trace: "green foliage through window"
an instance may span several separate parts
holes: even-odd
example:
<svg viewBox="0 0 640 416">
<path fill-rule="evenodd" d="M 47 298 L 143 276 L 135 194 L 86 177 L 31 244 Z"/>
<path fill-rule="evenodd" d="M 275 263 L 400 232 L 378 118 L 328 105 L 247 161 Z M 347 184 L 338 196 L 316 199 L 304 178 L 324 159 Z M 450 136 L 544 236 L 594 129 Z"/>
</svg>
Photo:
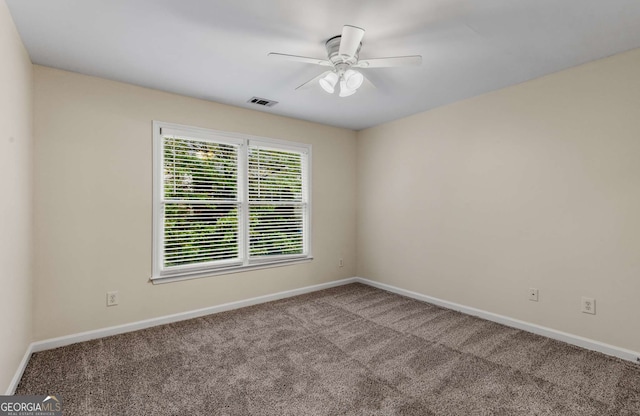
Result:
<svg viewBox="0 0 640 416">
<path fill-rule="evenodd" d="M 249 147 L 249 195 L 250 235 L 249 252 L 251 256 L 269 256 L 291 254 L 299 254 L 303 252 L 303 232 L 304 228 L 302 208 L 303 202 L 303 194 L 302 165 L 301 154 L 277 150 Z"/>
<path fill-rule="evenodd" d="M 233 145 L 166 137 L 164 145 L 164 197 L 165 201 L 164 224 L 164 266 L 173 266 L 239 258 L 238 229 L 238 147 Z"/>
<path fill-rule="evenodd" d="M 237 141 L 226 142 L 167 135 L 162 137 L 162 173 L 163 268 L 223 262 L 244 262 L 243 258 L 262 259 L 305 253 L 307 210 L 305 173 L 306 165 L 305 154 L 301 152 L 248 144 L 245 153 Z M 245 165 L 244 172 L 238 170 Z"/>
</svg>

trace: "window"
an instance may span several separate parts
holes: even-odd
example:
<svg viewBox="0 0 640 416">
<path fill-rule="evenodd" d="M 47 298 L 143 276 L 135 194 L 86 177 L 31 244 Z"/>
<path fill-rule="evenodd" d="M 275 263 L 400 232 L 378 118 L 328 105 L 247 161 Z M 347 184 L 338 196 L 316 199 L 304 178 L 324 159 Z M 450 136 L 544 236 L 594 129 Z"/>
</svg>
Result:
<svg viewBox="0 0 640 416">
<path fill-rule="evenodd" d="M 153 279 L 193 277 L 275 265 L 310 259 L 310 206 L 309 202 L 311 145 L 307 145 L 270 139 L 251 137 L 159 122 L 154 122 L 154 250 Z"/>
</svg>

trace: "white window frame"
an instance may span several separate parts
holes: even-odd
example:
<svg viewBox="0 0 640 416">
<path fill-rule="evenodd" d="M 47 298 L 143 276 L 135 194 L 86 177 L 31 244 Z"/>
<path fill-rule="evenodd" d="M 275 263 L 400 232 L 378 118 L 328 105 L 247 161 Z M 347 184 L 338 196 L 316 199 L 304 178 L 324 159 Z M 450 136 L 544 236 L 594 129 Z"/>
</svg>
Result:
<svg viewBox="0 0 640 416">
<path fill-rule="evenodd" d="M 275 267 L 310 261 L 313 259 L 311 248 L 312 237 L 311 222 L 312 145 L 308 144 L 208 129 L 158 121 L 153 121 L 153 245 L 152 283 L 158 283 L 240 272 L 254 269 Z M 168 133 L 183 137 L 204 140 L 222 141 L 237 144 L 239 150 L 238 161 L 239 227 L 240 260 L 236 260 L 175 267 L 168 270 L 163 267 L 164 256 L 163 175 L 163 136 Z M 299 152 L 307 155 L 303 168 L 303 184 L 306 189 L 306 209 L 303 221 L 304 228 L 303 254 L 283 255 L 272 258 L 263 257 L 251 259 L 249 255 L 249 201 L 247 175 L 247 154 L 249 145 L 257 145 L 261 147 Z"/>
</svg>

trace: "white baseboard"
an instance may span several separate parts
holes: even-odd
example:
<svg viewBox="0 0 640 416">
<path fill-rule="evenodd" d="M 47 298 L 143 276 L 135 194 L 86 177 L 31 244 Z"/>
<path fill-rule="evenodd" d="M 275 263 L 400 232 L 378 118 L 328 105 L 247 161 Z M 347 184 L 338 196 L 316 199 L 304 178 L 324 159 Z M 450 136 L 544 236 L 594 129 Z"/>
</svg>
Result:
<svg viewBox="0 0 640 416">
<path fill-rule="evenodd" d="M 32 353 L 60 347 L 72 344 L 157 326 L 268 302 L 295 296 L 357 282 L 453 310 L 540 335 L 630 361 L 640 363 L 640 353 L 560 331 L 497 314 L 451 302 L 360 277 L 354 277 L 315 285 L 314 285 L 214 306 L 125 324 L 34 342 L 29 345 L 21 362 L 7 390 L 7 395 L 13 395 Z"/>
<path fill-rule="evenodd" d="M 27 348 L 23 357 L 6 391 L 5 395 L 13 395 L 20 381 L 28 363 L 33 351 L 33 342 Z"/>
<path fill-rule="evenodd" d="M 367 285 L 385 290 L 404 296 L 433 304 L 439 306 L 482 318 L 491 321 L 511 327 L 547 337 L 553 339 L 584 348 L 637 363 L 640 363 L 640 352 L 633 351 L 553 329 L 475 308 L 440 299 L 379 282 L 360 277 L 355 277 L 356 281 Z"/>
<path fill-rule="evenodd" d="M 185 312 L 114 326 L 84 332 L 35 342 L 32 345 L 32 352 L 38 352 L 76 343 L 134 331 L 185 320 L 259 304 L 295 296 L 356 282 L 356 278 L 345 279 L 324 283 L 256 297 Z"/>
</svg>

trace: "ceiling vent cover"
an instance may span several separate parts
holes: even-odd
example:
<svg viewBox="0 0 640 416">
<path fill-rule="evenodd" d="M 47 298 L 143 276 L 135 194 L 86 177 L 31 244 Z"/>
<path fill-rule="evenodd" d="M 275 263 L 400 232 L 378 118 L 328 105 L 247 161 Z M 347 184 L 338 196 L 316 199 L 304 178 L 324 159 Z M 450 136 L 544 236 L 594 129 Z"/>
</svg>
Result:
<svg viewBox="0 0 640 416">
<path fill-rule="evenodd" d="M 269 100 L 264 98 L 256 97 L 255 96 L 250 99 L 246 102 L 258 105 L 267 107 L 271 107 L 277 104 L 278 104 L 278 102 L 273 100 Z"/>
</svg>

